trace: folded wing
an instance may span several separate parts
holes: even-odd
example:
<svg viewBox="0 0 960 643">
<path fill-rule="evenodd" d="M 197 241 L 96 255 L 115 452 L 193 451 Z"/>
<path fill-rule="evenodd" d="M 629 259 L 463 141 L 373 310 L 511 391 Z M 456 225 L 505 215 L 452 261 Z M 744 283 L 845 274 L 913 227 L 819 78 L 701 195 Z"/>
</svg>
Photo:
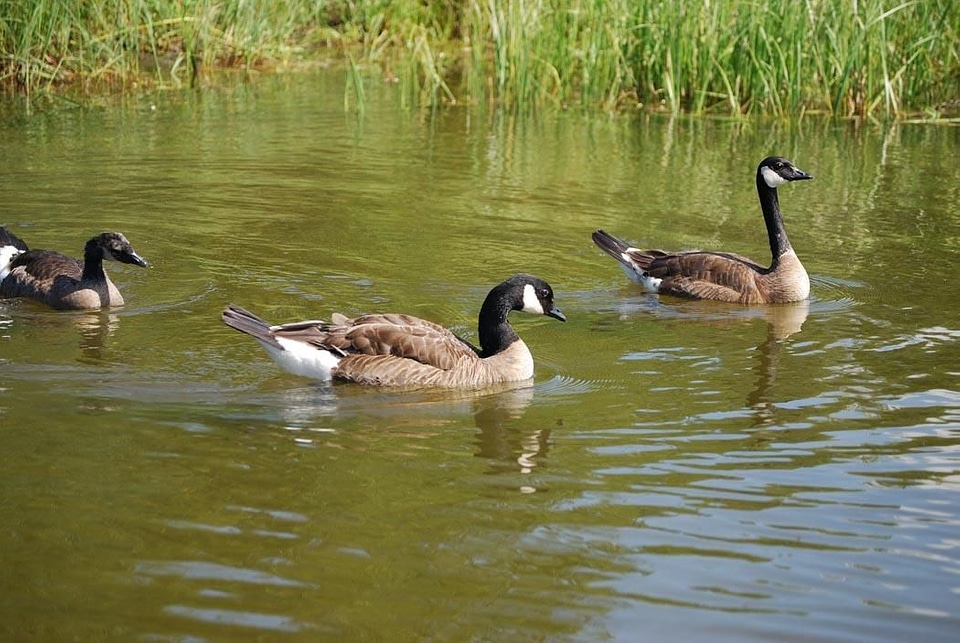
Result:
<svg viewBox="0 0 960 643">
<path fill-rule="evenodd" d="M 388 364 L 395 363 L 397 368 L 407 361 L 404 369 L 422 371 L 418 366 L 445 371 L 462 365 L 463 360 L 479 361 L 478 351 L 471 345 L 440 325 L 413 316 L 402 314 L 369 314 L 351 320 L 341 315 L 334 315 L 330 322 L 308 321 L 272 327 L 272 332 L 277 337 L 305 342 L 324 350 L 329 350 L 343 357 L 337 367 L 338 376 L 350 378 L 351 371 L 359 372 L 370 369 L 376 362 L 376 372 L 382 376 Z"/>
<path fill-rule="evenodd" d="M 762 301 L 762 296 L 757 287 L 759 278 L 769 270 L 745 257 L 731 253 L 700 252 L 666 253 L 659 251 L 642 251 L 647 253 L 646 270 L 651 276 L 661 280 L 659 291 L 681 296 L 730 302 L 750 303 Z"/>
<path fill-rule="evenodd" d="M 2 283 L 2 295 L 13 297 L 25 296 L 34 297 L 55 287 L 59 281 L 66 280 L 77 283 L 82 275 L 83 266 L 79 261 L 56 252 L 44 250 L 31 250 L 18 255 L 9 263 L 9 273 Z"/>
</svg>

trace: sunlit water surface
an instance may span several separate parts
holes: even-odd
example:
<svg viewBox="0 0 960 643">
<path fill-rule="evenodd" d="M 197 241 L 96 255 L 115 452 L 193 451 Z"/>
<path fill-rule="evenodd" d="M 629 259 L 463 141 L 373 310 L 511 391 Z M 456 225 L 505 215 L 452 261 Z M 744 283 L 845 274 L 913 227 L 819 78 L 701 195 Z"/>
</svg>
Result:
<svg viewBox="0 0 960 643">
<path fill-rule="evenodd" d="M 7 640 L 492 640 L 953 640 L 960 628 L 960 267 L 960 129 L 911 123 L 884 127 L 805 120 L 801 125 L 566 113 L 521 119 L 461 107 L 425 113 L 404 110 L 393 86 L 368 82 L 365 110 L 344 109 L 345 78 L 332 72 L 214 82 L 210 88 L 30 109 L 20 101 L 0 107 L 0 154 L 4 165 L 0 220 L 31 244 L 79 254 L 85 239 L 108 228 L 123 231 L 152 267 L 107 266 L 129 305 L 104 313 L 57 313 L 26 301 L 0 301 L 0 638 Z M 395 392 L 316 383 L 281 373 L 256 343 L 220 324 L 221 308 L 234 301 L 278 322 L 368 311 L 405 311 L 436 320 L 475 340 L 475 315 L 489 286 L 520 270 L 548 278 L 569 321 L 512 316 L 539 364 L 533 385 L 467 393 Z M 789 157 L 816 179 L 780 189 L 788 230 L 813 279 L 810 305 L 746 308 L 659 298 L 639 291 L 589 240 L 596 227 L 654 246 L 720 248 L 767 259 L 768 252 L 753 183 L 756 163 L 771 152 Z"/>
</svg>

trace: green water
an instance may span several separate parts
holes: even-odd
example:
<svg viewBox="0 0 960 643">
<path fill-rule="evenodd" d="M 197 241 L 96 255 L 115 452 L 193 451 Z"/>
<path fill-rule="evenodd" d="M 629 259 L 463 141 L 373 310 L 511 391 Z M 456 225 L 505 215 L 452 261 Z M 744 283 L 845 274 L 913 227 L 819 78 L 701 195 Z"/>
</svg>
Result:
<svg viewBox="0 0 960 643">
<path fill-rule="evenodd" d="M 208 88 L 38 109 L 10 100 L 0 106 L 0 220 L 32 245 L 76 253 L 94 232 L 122 230 L 152 267 L 107 265 L 129 305 L 105 313 L 56 313 L 25 301 L 0 301 L 0 638 L 7 640 L 772 640 L 952 640 L 960 623 L 960 458 L 960 267 L 960 129 L 927 125 L 861 126 L 808 119 L 799 125 L 564 113 L 523 120 L 478 110 L 404 111 L 392 85 L 368 84 L 364 113 L 344 109 L 344 76 L 331 70 L 314 76 L 272 76 Z M 224 305 L 238 303 L 276 322 L 376 311 L 405 311 L 440 322 L 474 340 L 477 309 L 490 286 L 520 270 L 549 280 L 568 323 L 515 314 L 512 320 L 538 360 L 533 387 L 463 393 L 397 392 L 316 383 L 282 373 L 254 341 L 220 324 Z M 589 240 L 595 227 L 653 246 L 718 248 L 768 259 L 754 183 L 755 164 L 775 152 L 816 177 L 780 190 L 787 229 L 813 280 L 809 306 L 746 308 L 674 300 L 643 294 Z"/>
</svg>

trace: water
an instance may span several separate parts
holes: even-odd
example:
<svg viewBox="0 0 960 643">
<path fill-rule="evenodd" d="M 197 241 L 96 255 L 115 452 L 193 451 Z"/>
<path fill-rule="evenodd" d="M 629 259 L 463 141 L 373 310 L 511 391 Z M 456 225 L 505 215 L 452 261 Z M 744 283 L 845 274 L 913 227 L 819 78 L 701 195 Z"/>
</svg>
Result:
<svg viewBox="0 0 960 643">
<path fill-rule="evenodd" d="M 854 126 L 808 119 L 798 125 L 645 116 L 590 117 L 569 113 L 525 119 L 458 108 L 435 112 L 405 112 L 391 85 L 368 84 L 366 111 L 344 110 L 344 77 L 328 72 L 237 81 L 225 77 L 207 90 L 91 100 L 86 106 L 36 110 L 9 99 L 0 109 L 0 156 L 5 160 L 0 219 L 32 245 L 79 253 L 86 238 L 107 228 L 123 231 L 152 268 L 107 265 L 129 305 L 110 312 L 63 313 L 22 301 L 0 301 L 0 598 L 0 638 L 12 640 L 416 640 L 659 640 L 952 640 L 960 622 L 960 459 L 960 315 L 957 311 L 960 183 L 958 128 L 932 125 Z M 236 302 L 276 322 L 377 310 L 417 313 L 475 339 L 475 315 L 489 286 L 520 270 L 549 279 L 568 323 L 514 314 L 513 322 L 538 359 L 534 386 L 471 392 L 395 392 L 315 383 L 280 372 L 256 343 L 219 323 L 222 307 Z M 664 248 L 720 248 L 768 258 L 752 177 L 758 161 L 771 152 L 789 157 L 816 179 L 780 190 L 787 228 L 813 279 L 810 305 L 746 308 L 659 298 L 641 293 L 589 240 L 595 227 Z"/>
</svg>

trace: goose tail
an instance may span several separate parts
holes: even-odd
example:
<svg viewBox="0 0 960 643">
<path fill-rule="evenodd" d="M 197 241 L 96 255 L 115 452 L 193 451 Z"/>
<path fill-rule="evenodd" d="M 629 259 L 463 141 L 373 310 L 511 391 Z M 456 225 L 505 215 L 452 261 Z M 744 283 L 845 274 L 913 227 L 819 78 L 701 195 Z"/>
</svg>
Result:
<svg viewBox="0 0 960 643">
<path fill-rule="evenodd" d="M 259 342 L 274 361 L 284 369 L 296 375 L 323 380 L 329 380 L 343 355 L 342 351 L 337 353 L 309 342 L 289 337 L 278 336 L 278 331 L 289 331 L 298 325 L 273 326 L 267 321 L 239 306 L 231 305 L 222 312 L 222 321 L 228 326 L 251 336 Z M 313 325 L 319 322 L 304 322 Z"/>
<path fill-rule="evenodd" d="M 222 321 L 228 326 L 253 337 L 265 345 L 269 345 L 283 351 L 283 346 L 278 342 L 271 329 L 271 325 L 265 320 L 245 309 L 235 305 L 230 305 L 222 312 Z"/>
<path fill-rule="evenodd" d="M 617 261 L 623 271 L 630 280 L 643 286 L 648 290 L 655 292 L 661 280 L 652 278 L 647 271 L 653 257 L 646 251 L 641 251 L 629 245 L 624 241 L 608 233 L 601 228 L 592 233 L 592 239 L 598 247 Z"/>
<path fill-rule="evenodd" d="M 623 253 L 629 249 L 628 244 L 622 240 L 612 235 L 601 229 L 593 231 L 592 238 L 595 244 L 602 250 L 620 262 L 624 261 Z"/>
</svg>

